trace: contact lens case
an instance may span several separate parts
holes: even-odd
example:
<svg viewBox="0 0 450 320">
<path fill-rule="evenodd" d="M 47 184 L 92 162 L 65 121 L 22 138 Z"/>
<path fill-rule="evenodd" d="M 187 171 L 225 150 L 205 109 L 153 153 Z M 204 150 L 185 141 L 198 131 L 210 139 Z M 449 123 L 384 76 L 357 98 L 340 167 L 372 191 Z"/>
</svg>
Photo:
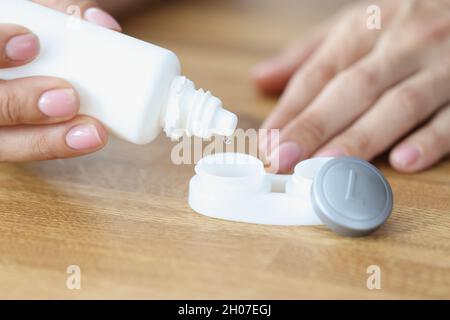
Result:
<svg viewBox="0 0 450 320">
<path fill-rule="evenodd" d="M 293 175 L 278 175 L 266 173 L 262 161 L 250 155 L 239 153 L 218 153 L 204 158 L 198 162 L 195 168 L 196 175 L 191 179 L 189 187 L 189 205 L 195 211 L 206 216 L 233 221 L 261 224 L 294 226 L 303 225 L 317 225 L 324 224 L 340 235 L 349 236 L 362 236 L 370 234 L 382 225 L 390 216 L 393 205 L 393 194 L 389 184 L 381 172 L 368 162 L 350 157 L 328 158 L 315 158 L 303 161 L 296 165 Z"/>
</svg>

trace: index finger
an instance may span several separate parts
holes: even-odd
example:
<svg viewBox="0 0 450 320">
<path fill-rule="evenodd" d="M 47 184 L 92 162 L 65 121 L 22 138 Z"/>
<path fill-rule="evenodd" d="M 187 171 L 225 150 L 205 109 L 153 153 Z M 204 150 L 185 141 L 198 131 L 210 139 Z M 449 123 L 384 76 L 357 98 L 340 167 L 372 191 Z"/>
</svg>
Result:
<svg viewBox="0 0 450 320">
<path fill-rule="evenodd" d="M 108 13 L 104 10 L 100 9 L 96 1 L 88 0 L 33 0 L 33 2 L 37 3 L 62 12 L 71 14 L 70 9 L 75 5 L 79 10 L 81 15 L 84 19 L 88 21 L 107 28 L 118 31 L 122 31 L 120 24 Z"/>
</svg>

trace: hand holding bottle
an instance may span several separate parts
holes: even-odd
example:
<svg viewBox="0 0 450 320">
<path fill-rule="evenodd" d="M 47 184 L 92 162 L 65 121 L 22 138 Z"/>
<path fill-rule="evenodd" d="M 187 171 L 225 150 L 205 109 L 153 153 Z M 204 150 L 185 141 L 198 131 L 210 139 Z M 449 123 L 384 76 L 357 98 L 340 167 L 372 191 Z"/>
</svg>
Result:
<svg viewBox="0 0 450 320">
<path fill-rule="evenodd" d="M 50 77 L 29 77 L 6 81 L 0 79 L 0 161 L 25 161 L 75 157 L 96 151 L 104 146 L 107 140 L 107 133 L 102 124 L 94 118 L 83 116 L 77 116 L 79 105 L 79 96 L 71 84 L 62 79 Z M 22 66 L 33 61 L 40 52 L 39 38 L 29 30 L 21 26 L 9 24 L 0 24 L 0 68 L 9 68 Z M 40 0 L 36 2 L 64 12 L 69 5 L 78 5 L 85 19 L 112 29 L 120 30 L 118 23 L 105 12 L 95 6 L 95 2 L 85 1 L 48 1 Z"/>
</svg>

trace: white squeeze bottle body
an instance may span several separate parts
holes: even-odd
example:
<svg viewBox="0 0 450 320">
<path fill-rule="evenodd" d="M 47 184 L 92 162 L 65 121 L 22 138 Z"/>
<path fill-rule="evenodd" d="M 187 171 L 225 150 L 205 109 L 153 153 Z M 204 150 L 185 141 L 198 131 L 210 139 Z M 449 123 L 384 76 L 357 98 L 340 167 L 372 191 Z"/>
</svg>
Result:
<svg viewBox="0 0 450 320">
<path fill-rule="evenodd" d="M 0 0 L 0 23 L 11 23 L 25 26 L 39 37 L 42 50 L 36 60 L 24 66 L 0 70 L 0 78 L 5 80 L 33 76 L 53 76 L 67 80 L 74 86 L 80 95 L 81 103 L 80 113 L 92 116 L 100 120 L 112 133 L 125 140 L 138 144 L 150 143 L 163 129 L 170 138 L 176 139 L 185 134 L 208 138 L 215 134 L 227 136 L 232 134 L 237 124 L 237 119 L 234 114 L 223 109 L 221 101 L 207 92 L 196 90 L 193 83 L 180 75 L 180 64 L 176 55 L 170 51 L 134 38 L 118 33 L 24 0 Z"/>
</svg>

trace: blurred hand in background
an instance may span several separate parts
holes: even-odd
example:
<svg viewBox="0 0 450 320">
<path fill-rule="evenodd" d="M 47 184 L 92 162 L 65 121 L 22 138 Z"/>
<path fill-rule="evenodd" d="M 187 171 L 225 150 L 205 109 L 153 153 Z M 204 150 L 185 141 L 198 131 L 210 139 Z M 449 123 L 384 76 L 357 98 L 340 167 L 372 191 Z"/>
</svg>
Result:
<svg viewBox="0 0 450 320">
<path fill-rule="evenodd" d="M 450 153 L 450 0 L 386 0 L 353 5 L 303 39 L 295 42 L 279 55 L 256 67 L 252 75 L 258 87 L 266 93 L 283 93 L 277 106 L 264 123 L 263 128 L 280 129 L 280 145 L 270 147 L 270 141 L 263 141 L 261 147 L 272 157 L 279 157 L 281 171 L 288 171 L 301 160 L 313 156 L 336 156 L 347 155 L 369 160 L 391 148 L 390 161 L 393 167 L 400 171 L 413 172 L 428 168 Z M 381 10 L 381 29 L 373 30 L 367 27 L 368 14 L 367 9 L 370 4 L 377 4 Z"/>
</svg>

